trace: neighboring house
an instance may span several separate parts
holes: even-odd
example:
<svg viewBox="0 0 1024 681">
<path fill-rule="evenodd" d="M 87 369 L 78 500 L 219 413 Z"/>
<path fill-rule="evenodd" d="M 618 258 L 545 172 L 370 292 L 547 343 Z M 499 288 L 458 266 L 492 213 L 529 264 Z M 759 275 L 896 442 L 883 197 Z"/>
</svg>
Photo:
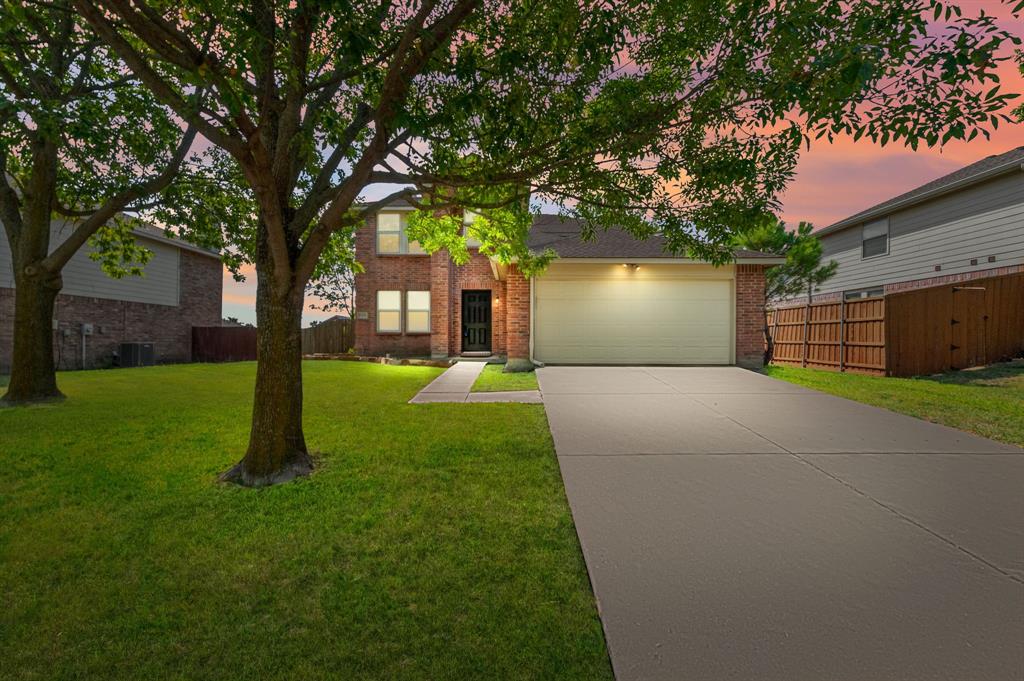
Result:
<svg viewBox="0 0 1024 681">
<path fill-rule="evenodd" d="M 95 368 L 111 366 L 122 342 L 152 343 L 156 363 L 191 361 L 191 326 L 217 326 L 221 325 L 222 265 L 218 254 L 182 241 L 167 238 L 161 230 L 141 226 L 133 231 L 138 243 L 153 252 L 153 258 L 144 266 L 144 275 L 113 279 L 102 272 L 100 264 L 90 259 L 88 245 L 76 253 L 63 269 L 63 289 L 56 302 L 54 326 L 56 358 L 60 369 Z M 10 372 L 13 336 L 14 284 L 10 250 L 6 239 L 0 239 L 0 373 Z M 70 223 L 55 221 L 52 227 L 51 248 L 61 243 L 74 226 Z"/>
<path fill-rule="evenodd" d="M 764 269 L 783 260 L 766 254 L 740 251 L 734 264 L 718 267 L 666 254 L 661 236 L 641 242 L 621 230 L 598 231 L 595 241 L 581 241 L 578 223 L 547 215 L 538 216 L 529 236 L 529 246 L 536 251 L 551 247 L 559 256 L 541 276 L 528 280 L 513 265 L 503 266 L 480 254 L 470 241 L 471 260 L 463 267 L 453 264 L 445 251 L 428 255 L 404 234 L 410 208 L 398 205 L 379 211 L 356 235 L 356 251 L 365 271 L 356 277 L 356 347 L 359 354 L 446 357 L 495 355 L 555 364 L 738 364 L 751 367 L 762 365 Z"/>
<path fill-rule="evenodd" d="M 1024 271 L 1024 146 L 1002 154 L 991 156 L 854 215 L 816 232 L 823 244 L 823 260 L 836 260 L 839 264 L 836 275 L 815 292 L 814 300 L 851 299 L 877 296 L 893 292 Z"/>
</svg>

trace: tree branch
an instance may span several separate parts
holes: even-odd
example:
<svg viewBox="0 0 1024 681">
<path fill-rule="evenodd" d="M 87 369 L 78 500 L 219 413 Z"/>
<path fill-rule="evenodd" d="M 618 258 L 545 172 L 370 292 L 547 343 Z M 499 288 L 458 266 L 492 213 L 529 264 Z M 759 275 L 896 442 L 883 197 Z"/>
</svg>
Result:
<svg viewBox="0 0 1024 681">
<path fill-rule="evenodd" d="M 195 128 L 190 126 L 185 132 L 179 145 L 168 164 L 162 172 L 143 182 L 128 188 L 110 198 L 77 226 L 70 236 L 42 261 L 42 266 L 51 271 L 59 271 L 96 231 L 133 201 L 157 193 L 167 187 L 177 175 L 185 158 L 195 139 L 197 132 Z"/>
<path fill-rule="evenodd" d="M 93 0 L 72 0 L 85 19 L 93 28 L 118 54 L 126 64 L 154 94 L 159 100 L 169 107 L 188 124 L 194 127 L 206 137 L 229 152 L 238 159 L 245 159 L 248 155 L 247 145 L 241 137 L 221 129 L 211 124 L 202 117 L 198 108 L 193 108 L 186 99 L 160 76 L 142 55 L 124 39 L 113 25 L 94 4 Z"/>
</svg>

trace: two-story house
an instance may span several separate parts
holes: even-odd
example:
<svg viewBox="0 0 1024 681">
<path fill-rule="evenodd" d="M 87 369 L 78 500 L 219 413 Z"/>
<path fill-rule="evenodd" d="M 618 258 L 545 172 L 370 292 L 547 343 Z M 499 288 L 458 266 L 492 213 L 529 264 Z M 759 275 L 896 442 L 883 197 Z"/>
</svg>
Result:
<svg viewBox="0 0 1024 681">
<path fill-rule="evenodd" d="M 527 243 L 532 250 L 553 249 L 559 256 L 542 275 L 527 280 L 513 265 L 504 266 L 479 253 L 470 240 L 471 260 L 463 266 L 454 265 L 445 251 L 429 255 L 405 234 L 407 219 L 413 208 L 396 203 L 371 217 L 356 235 L 357 258 L 366 270 L 356 277 L 356 347 L 359 354 L 433 357 L 504 356 L 512 360 L 557 364 L 734 364 L 752 367 L 762 365 L 764 269 L 783 261 L 778 257 L 749 251 L 737 251 L 734 263 L 720 267 L 668 254 L 662 237 L 640 241 L 620 229 L 599 230 L 594 240 L 581 240 L 579 223 L 551 215 L 537 216 Z"/>
<path fill-rule="evenodd" d="M 849 300 L 877 296 L 898 291 L 987 277 L 1024 272 L 1024 146 L 988 157 L 842 220 L 816 232 L 822 242 L 824 260 L 836 260 L 839 264 L 836 275 L 816 291 L 815 300 L 833 300 L 843 296 Z"/>
<path fill-rule="evenodd" d="M 89 258 L 90 248 L 85 246 L 73 256 L 62 271 L 63 288 L 56 301 L 53 324 L 55 361 L 58 369 L 102 368 L 113 364 L 123 342 L 152 344 L 154 361 L 160 363 L 187 362 L 192 360 L 192 326 L 219 326 L 221 319 L 223 268 L 219 254 L 182 240 L 167 238 L 162 230 L 140 224 L 134 231 L 135 240 L 153 254 L 141 275 L 114 279 L 104 273 L 99 263 Z M 12 361 L 15 295 L 12 259 L 7 239 L 0 237 L 0 374 L 9 373 Z M 58 219 L 51 224 L 51 250 L 64 241 L 75 227 L 73 223 Z"/>
</svg>

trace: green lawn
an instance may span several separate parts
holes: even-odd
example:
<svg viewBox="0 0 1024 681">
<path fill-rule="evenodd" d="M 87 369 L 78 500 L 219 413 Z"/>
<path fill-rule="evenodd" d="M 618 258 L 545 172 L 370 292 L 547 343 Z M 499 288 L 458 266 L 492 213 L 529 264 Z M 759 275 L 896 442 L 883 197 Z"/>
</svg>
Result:
<svg viewBox="0 0 1024 681">
<path fill-rule="evenodd" d="M 246 442 L 254 364 L 202 365 L 66 373 L 59 376 L 66 403 L 0 411 L 0 603 L 0 677 L 26 679 L 611 679 L 603 636 L 558 471 L 542 406 L 513 404 L 405 404 L 441 369 L 319 361 L 305 363 L 306 436 L 320 467 L 310 479 L 258 491 L 217 484 L 214 478 L 238 459 Z"/>
<path fill-rule="evenodd" d="M 932 377 L 904 378 L 890 378 L 831 372 L 791 367 L 769 367 L 766 372 L 774 377 L 847 398 L 893 410 L 1011 444 L 1024 445 L 1024 359 L 1015 362 L 993 365 L 984 369 L 955 372 Z"/>
<path fill-rule="evenodd" d="M 527 390 L 538 390 L 538 385 L 535 371 L 508 373 L 503 372 L 504 364 L 488 364 L 472 386 L 472 392 L 520 391 Z"/>
</svg>

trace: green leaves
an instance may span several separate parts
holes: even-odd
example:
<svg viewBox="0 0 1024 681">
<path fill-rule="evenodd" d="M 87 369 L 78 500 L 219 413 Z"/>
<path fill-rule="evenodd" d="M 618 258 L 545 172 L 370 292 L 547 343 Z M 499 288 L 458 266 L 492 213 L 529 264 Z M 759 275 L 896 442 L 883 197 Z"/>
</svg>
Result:
<svg viewBox="0 0 1024 681">
<path fill-rule="evenodd" d="M 641 237 L 660 231 L 674 253 L 726 263 L 734 236 L 762 215 L 775 211 L 805 145 L 842 136 L 916 148 L 984 135 L 1004 121 L 1013 96 L 997 87 L 996 70 L 1008 46 L 1021 42 L 984 13 L 965 15 L 953 4 L 938 0 L 796 0 L 779 3 L 725 0 L 589 3 L 567 0 L 533 3 L 484 0 L 464 16 L 453 2 L 438 2 L 421 26 L 409 26 L 419 3 L 287 2 L 248 5 L 216 0 L 154 4 L 176 32 L 132 32 L 131 27 L 154 22 L 138 13 L 117 27 L 182 99 L 200 82 L 211 85 L 203 117 L 224 139 L 209 135 L 247 169 L 217 184 L 221 191 L 236 182 L 238 197 L 251 202 L 242 219 L 220 221 L 220 237 L 239 258 L 256 258 L 259 216 L 275 215 L 289 267 L 326 249 L 314 226 L 345 234 L 358 194 L 378 195 L 376 184 L 415 187 L 447 210 L 478 209 L 481 250 L 498 259 L 542 269 L 545 257 L 526 251 L 527 214 L 490 198 L 517 186 L 534 201 L 581 220 L 589 231 L 617 225 Z M 447 250 L 458 262 L 467 258 L 461 222 L 432 213 L 416 217 L 411 227 L 428 250 Z M 362 159 L 384 179 L 349 175 Z M 435 44 L 430 37 L 446 21 L 455 27 Z M 95 1 L 113 13 L 127 13 L 126 5 Z M 203 59 L 166 59 L 174 50 Z"/>
<path fill-rule="evenodd" d="M 766 300 L 780 300 L 808 293 L 812 289 L 818 287 L 834 275 L 839 265 L 834 261 L 822 264 L 822 243 L 813 233 L 813 225 L 802 221 L 795 230 L 788 230 L 784 222 L 767 213 L 752 223 L 751 227 L 738 235 L 735 240 L 736 247 L 786 256 L 786 263 L 768 269 L 766 276 Z"/>
<path fill-rule="evenodd" d="M 133 229 L 138 223 L 130 219 L 119 218 L 102 227 L 89 239 L 88 244 L 92 250 L 89 254 L 90 259 L 99 263 L 103 271 L 112 278 L 119 279 L 129 276 L 142 276 L 144 267 L 153 258 L 153 252 L 137 244 L 133 234 Z"/>
</svg>

